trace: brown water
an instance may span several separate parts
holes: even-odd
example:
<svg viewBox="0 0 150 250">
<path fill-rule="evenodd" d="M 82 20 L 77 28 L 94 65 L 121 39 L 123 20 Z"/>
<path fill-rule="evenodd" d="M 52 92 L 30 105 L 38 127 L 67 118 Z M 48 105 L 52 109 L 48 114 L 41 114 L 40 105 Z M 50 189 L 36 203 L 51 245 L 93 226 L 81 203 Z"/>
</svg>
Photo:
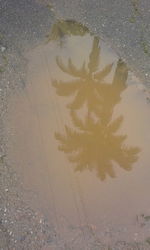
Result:
<svg viewBox="0 0 150 250">
<path fill-rule="evenodd" d="M 29 61 L 26 87 L 11 98 L 9 112 L 9 124 L 13 135 L 11 139 L 9 155 L 25 185 L 36 193 L 36 197 L 33 203 L 42 210 L 54 225 L 61 239 L 78 243 L 83 249 L 87 249 L 88 241 L 95 237 L 105 243 L 119 240 L 134 241 L 143 240 L 150 235 L 150 229 L 144 216 L 150 216 L 150 197 L 149 193 L 150 187 L 150 137 L 149 133 L 150 119 L 150 110 L 142 86 L 136 77 L 129 71 L 127 66 L 101 39 L 90 34 L 89 30 L 77 23 L 64 21 L 55 24 L 48 41 L 37 47 L 26 55 Z"/>
</svg>

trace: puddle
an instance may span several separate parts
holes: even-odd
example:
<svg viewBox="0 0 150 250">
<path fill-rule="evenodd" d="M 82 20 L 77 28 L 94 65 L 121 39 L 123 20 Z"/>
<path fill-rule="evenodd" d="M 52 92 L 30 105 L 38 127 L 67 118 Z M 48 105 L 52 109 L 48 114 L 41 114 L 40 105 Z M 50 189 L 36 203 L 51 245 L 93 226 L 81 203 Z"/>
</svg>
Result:
<svg viewBox="0 0 150 250">
<path fill-rule="evenodd" d="M 146 101 L 145 95 L 137 78 L 129 71 L 128 67 L 103 40 L 92 35 L 87 28 L 73 21 L 59 21 L 54 25 L 47 42 L 37 47 L 27 55 L 28 61 L 28 71 L 26 87 L 13 96 L 10 102 L 9 113 L 9 123 L 12 133 L 9 156 L 21 177 L 25 186 L 33 190 L 36 194 L 35 205 L 42 209 L 54 225 L 60 238 L 73 243 L 77 242 L 87 249 L 85 245 L 91 238 L 95 237 L 105 243 L 115 242 L 121 240 L 130 241 L 143 240 L 150 235 L 148 222 L 144 222 L 143 216 L 150 216 L 150 198 L 149 194 L 150 186 L 150 161 L 149 157 L 150 139 L 149 133 L 150 119 L 150 112 L 149 105 Z"/>
</svg>

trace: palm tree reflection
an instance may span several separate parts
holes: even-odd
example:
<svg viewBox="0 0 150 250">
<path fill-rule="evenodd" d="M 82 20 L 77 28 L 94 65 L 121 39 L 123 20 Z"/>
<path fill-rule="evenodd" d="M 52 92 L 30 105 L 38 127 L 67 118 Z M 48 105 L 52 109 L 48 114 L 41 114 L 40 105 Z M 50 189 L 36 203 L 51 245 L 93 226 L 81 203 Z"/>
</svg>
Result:
<svg viewBox="0 0 150 250">
<path fill-rule="evenodd" d="M 65 43 L 65 37 L 68 36 L 72 35 L 77 36 L 83 36 L 89 32 L 88 28 L 87 28 L 79 23 L 78 23 L 73 20 L 58 20 L 53 26 L 51 32 L 48 36 L 48 42 L 53 41 L 58 41 L 58 42 L 61 48 Z"/>
<path fill-rule="evenodd" d="M 65 82 L 61 81 L 53 80 L 52 84 L 55 88 L 58 95 L 61 96 L 73 96 L 72 102 L 68 104 L 71 120 L 72 118 L 73 128 L 66 125 L 64 134 L 57 132 L 55 134 L 56 139 L 60 142 L 59 149 L 60 150 L 68 154 L 69 161 L 75 165 L 75 170 L 82 171 L 85 169 L 94 170 L 96 171 L 98 176 L 103 181 L 108 176 L 115 177 L 114 165 L 115 163 L 122 168 L 126 170 L 132 170 L 132 164 L 136 161 L 140 150 L 136 147 L 130 147 L 125 145 L 126 135 L 118 135 L 117 133 L 123 121 L 122 115 L 114 120 L 112 118 L 114 108 L 121 100 L 121 95 L 127 86 L 126 82 L 127 80 L 128 72 L 126 64 L 119 59 L 111 83 L 107 83 L 107 77 L 112 72 L 113 64 L 109 64 L 99 71 L 100 52 L 99 39 L 94 36 L 91 54 L 90 52 L 88 63 L 84 62 L 82 66 L 78 69 L 69 57 L 67 66 L 65 66 L 61 59 L 57 56 L 56 60 L 58 67 L 64 72 L 72 76 L 74 80 Z M 79 115 L 78 112 L 84 105 L 88 108 L 83 120 Z"/>
<path fill-rule="evenodd" d="M 111 70 L 113 65 L 112 64 L 108 65 L 101 71 L 97 72 L 97 70 L 99 65 L 100 53 L 99 40 L 96 36 L 93 41 L 93 45 L 92 50 L 89 56 L 89 61 L 87 66 L 86 68 L 86 63 L 84 62 L 81 68 L 77 69 L 75 65 L 73 64 L 71 59 L 69 58 L 67 67 L 66 67 L 58 56 L 56 60 L 58 66 L 63 72 L 68 74 L 75 78 L 73 81 L 67 82 L 60 81 L 54 80 L 52 82 L 53 85 L 56 89 L 58 95 L 63 96 L 75 95 L 75 97 L 73 101 L 68 106 L 69 108 L 74 109 L 79 109 L 85 103 L 87 103 L 87 106 L 89 110 L 89 112 L 97 112 L 97 109 L 102 100 L 103 96 L 101 93 L 103 88 L 106 88 L 105 79 L 105 77 L 109 74 Z"/>
<path fill-rule="evenodd" d="M 85 169 L 96 170 L 98 176 L 101 180 L 105 179 L 107 175 L 115 177 L 114 167 L 113 169 L 114 162 L 118 164 L 122 168 L 126 170 L 132 170 L 132 165 L 137 159 L 137 154 L 140 150 L 136 147 L 128 147 L 123 144 L 126 138 L 126 135 L 117 135 L 115 134 L 121 125 L 123 119 L 124 118 L 120 117 L 111 123 L 106 125 L 102 124 L 100 120 L 96 122 L 90 117 L 88 116 L 85 118 L 86 122 L 82 122 L 76 115 L 74 111 L 72 111 L 71 114 L 74 126 L 80 130 L 70 128 L 66 124 L 65 129 L 65 134 L 55 133 L 55 137 L 60 143 L 59 150 L 69 154 L 69 161 L 75 163 L 75 170 L 81 171 Z"/>
</svg>

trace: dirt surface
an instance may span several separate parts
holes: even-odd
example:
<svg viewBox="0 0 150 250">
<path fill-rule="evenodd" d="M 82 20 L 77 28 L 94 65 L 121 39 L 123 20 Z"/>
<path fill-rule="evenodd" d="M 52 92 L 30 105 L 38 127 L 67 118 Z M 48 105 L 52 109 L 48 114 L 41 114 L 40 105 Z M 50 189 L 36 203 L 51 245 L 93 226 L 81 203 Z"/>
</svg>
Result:
<svg viewBox="0 0 150 250">
<path fill-rule="evenodd" d="M 24 89 L 26 84 L 27 60 L 24 55 L 43 41 L 47 39 L 47 35 L 50 34 L 52 25 L 60 18 L 66 19 L 71 18 L 86 25 L 92 32 L 105 38 L 108 42 L 115 50 L 130 66 L 134 73 L 141 78 L 143 82 L 148 88 L 150 77 L 150 24 L 150 2 L 147 0 L 142 1 L 138 0 L 119 1 L 80 1 L 56 0 L 53 2 L 38 0 L 0 0 L 0 250 L 8 249 L 21 250 L 40 249 L 44 250 L 53 249 L 73 249 L 77 250 L 80 249 L 78 245 L 74 246 L 59 241 L 57 233 L 53 224 L 49 222 L 44 214 L 33 206 L 31 202 L 36 194 L 32 190 L 25 187 L 22 182 L 14 167 L 7 159 L 7 153 L 8 135 L 12 133 L 11 127 L 7 132 L 4 126 L 7 114 L 9 97 L 20 89 Z M 92 242 L 92 247 L 86 245 L 85 249 L 112 249 L 116 250 L 123 249 L 135 249 L 146 250 L 150 249 L 150 241 L 147 237 L 143 242 L 132 242 L 118 241 L 111 245 L 105 245 L 98 241 Z M 141 223 L 147 223 L 145 217 Z"/>
</svg>

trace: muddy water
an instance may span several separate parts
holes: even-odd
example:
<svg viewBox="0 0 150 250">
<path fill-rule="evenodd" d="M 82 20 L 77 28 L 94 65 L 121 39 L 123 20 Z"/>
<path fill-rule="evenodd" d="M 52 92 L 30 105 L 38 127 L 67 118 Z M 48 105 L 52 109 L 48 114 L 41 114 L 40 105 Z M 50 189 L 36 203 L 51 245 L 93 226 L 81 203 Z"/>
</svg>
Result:
<svg viewBox="0 0 150 250">
<path fill-rule="evenodd" d="M 150 120 L 150 110 L 142 86 L 136 77 L 129 71 L 128 67 L 101 39 L 90 34 L 89 30 L 78 23 L 62 21 L 55 24 L 47 42 L 37 47 L 27 55 L 28 61 L 28 72 L 26 86 L 11 98 L 9 110 L 9 123 L 12 133 L 9 152 L 10 158 L 26 186 L 35 192 L 36 197 L 33 203 L 43 211 L 54 225 L 61 239 L 68 240 L 73 242 L 82 240 L 83 245 L 94 236 L 106 243 L 121 240 L 142 240 L 149 236 L 148 223 L 150 212 L 150 198 L 149 194 L 150 186 L 150 160 L 149 156 L 150 140 L 149 132 Z"/>
</svg>

